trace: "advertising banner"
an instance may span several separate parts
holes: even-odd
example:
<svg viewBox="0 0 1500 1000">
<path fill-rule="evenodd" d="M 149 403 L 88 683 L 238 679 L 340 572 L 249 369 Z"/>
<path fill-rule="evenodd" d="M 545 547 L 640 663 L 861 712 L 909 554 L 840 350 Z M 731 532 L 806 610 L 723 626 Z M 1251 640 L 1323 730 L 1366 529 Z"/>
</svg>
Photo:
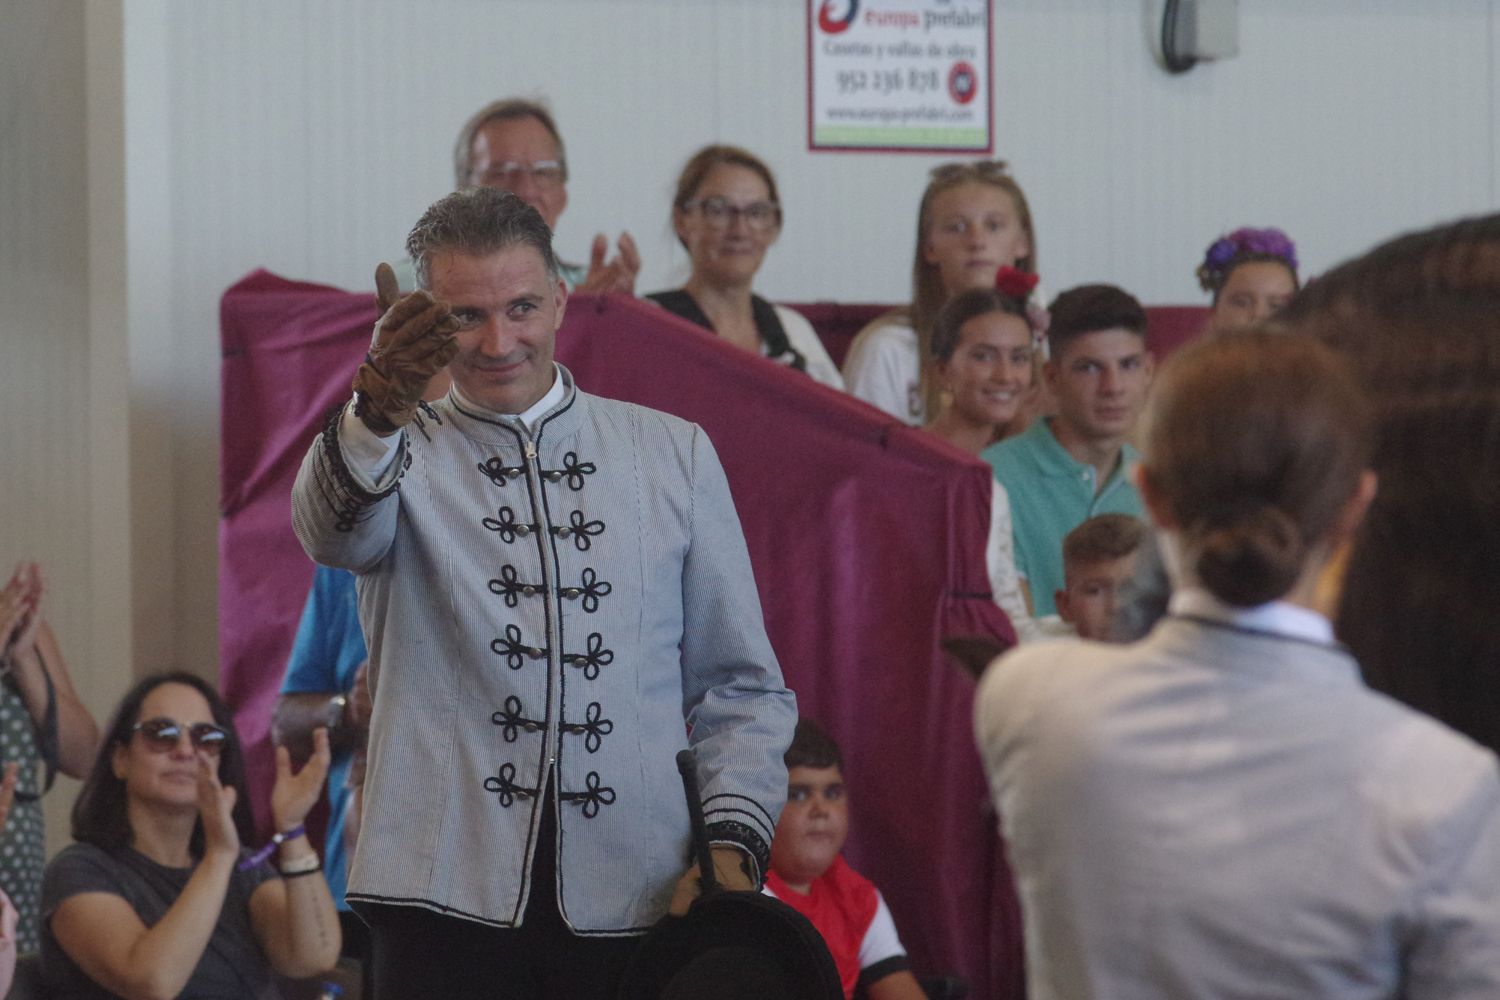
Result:
<svg viewBox="0 0 1500 1000">
<path fill-rule="evenodd" d="M 993 147 L 991 0 L 808 0 L 807 14 L 809 111 L 809 147 L 814 150 L 862 150 L 989 153 Z"/>
</svg>

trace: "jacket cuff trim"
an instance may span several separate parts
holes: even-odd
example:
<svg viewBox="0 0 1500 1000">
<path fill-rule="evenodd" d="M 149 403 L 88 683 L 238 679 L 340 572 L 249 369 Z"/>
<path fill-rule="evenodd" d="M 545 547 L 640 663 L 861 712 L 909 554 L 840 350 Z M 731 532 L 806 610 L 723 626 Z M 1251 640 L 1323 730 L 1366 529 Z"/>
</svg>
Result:
<svg viewBox="0 0 1500 1000">
<path fill-rule="evenodd" d="M 346 462 L 339 443 L 338 430 L 346 404 L 341 403 L 330 411 L 320 436 L 321 455 L 318 484 L 324 500 L 335 516 L 335 529 L 342 532 L 351 531 L 355 525 L 368 517 L 370 509 L 397 490 L 410 460 L 404 437 L 397 457 L 398 471 L 395 479 L 388 488 L 375 492 L 365 489 L 356 479 Z"/>
<path fill-rule="evenodd" d="M 723 819 L 706 823 L 710 844 L 731 845 L 745 852 L 752 864 L 752 878 L 758 888 L 762 887 L 770 864 L 770 853 L 769 844 L 754 829 L 739 821 Z"/>
</svg>

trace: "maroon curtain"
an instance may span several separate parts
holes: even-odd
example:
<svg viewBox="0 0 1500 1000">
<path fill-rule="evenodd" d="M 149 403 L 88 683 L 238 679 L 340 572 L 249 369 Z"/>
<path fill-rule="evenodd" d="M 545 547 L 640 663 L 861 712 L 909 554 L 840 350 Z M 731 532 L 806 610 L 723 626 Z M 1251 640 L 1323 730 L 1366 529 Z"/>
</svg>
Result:
<svg viewBox="0 0 1500 1000">
<path fill-rule="evenodd" d="M 1020 998 L 1020 920 L 971 732 L 973 681 L 945 661 L 937 645 L 944 634 L 988 634 L 1010 643 L 1010 624 L 989 598 L 983 555 L 988 521 L 990 470 L 859 402 L 777 364 L 749 355 L 656 308 L 625 297 L 577 296 L 570 300 L 556 354 L 587 391 L 663 409 L 703 425 L 719 452 L 742 520 L 773 645 L 803 714 L 819 720 L 843 746 L 852 808 L 847 857 L 885 893 L 917 971 L 963 975 L 977 997 Z M 353 294 L 255 272 L 227 291 L 222 302 L 223 400 L 221 563 L 222 685 L 250 751 L 252 799 L 263 811 L 270 778 L 268 719 L 313 569 L 290 532 L 289 493 L 296 468 L 328 410 L 344 399 L 376 318 L 371 293 Z"/>
</svg>

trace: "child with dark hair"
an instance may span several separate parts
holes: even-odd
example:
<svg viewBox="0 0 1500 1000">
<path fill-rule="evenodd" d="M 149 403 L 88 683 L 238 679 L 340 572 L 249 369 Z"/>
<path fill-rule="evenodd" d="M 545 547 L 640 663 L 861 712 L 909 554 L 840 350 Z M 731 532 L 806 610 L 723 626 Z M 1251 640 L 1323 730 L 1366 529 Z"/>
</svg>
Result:
<svg viewBox="0 0 1500 1000">
<path fill-rule="evenodd" d="M 906 955 L 885 902 L 873 884 L 848 866 L 840 854 L 847 834 L 848 816 L 841 753 L 836 743 L 814 721 L 800 720 L 784 759 L 789 773 L 788 796 L 773 839 L 770 872 L 764 889 L 809 919 L 822 935 L 839 971 L 846 997 L 853 997 L 857 986 L 871 1000 L 921 1000 L 923 992 L 908 968 Z"/>
<path fill-rule="evenodd" d="M 1211 329 L 1224 332 L 1243 328 L 1266 319 L 1290 300 L 1300 287 L 1296 249 L 1291 239 L 1281 229 L 1244 227 L 1222 236 L 1207 248 L 1204 259 L 1196 271 L 1201 287 L 1212 295 Z"/>
<path fill-rule="evenodd" d="M 1061 545 L 1066 534 L 1089 517 L 1104 513 L 1121 513 L 1138 517 L 1144 512 L 1129 474 L 1138 456 L 1128 440 L 1146 400 L 1155 364 L 1146 346 L 1147 323 L 1144 309 L 1132 295 L 1112 285 L 1091 284 L 1064 291 L 1052 303 L 1047 338 L 1051 355 L 1042 370 L 1056 407 L 1056 415 L 1037 420 L 1024 432 L 988 448 L 982 454 L 1006 489 L 1011 504 L 1016 568 L 1025 582 L 1033 612 L 1039 617 L 1055 613 L 1054 594 L 1065 585 Z"/>
<path fill-rule="evenodd" d="M 1065 585 L 1054 596 L 1060 622 L 1080 638 L 1101 641 L 1117 641 L 1116 611 L 1135 573 L 1137 556 L 1146 533 L 1145 525 L 1139 519 L 1123 514 L 1103 514 L 1089 519 L 1067 534 L 1063 543 Z"/>
</svg>

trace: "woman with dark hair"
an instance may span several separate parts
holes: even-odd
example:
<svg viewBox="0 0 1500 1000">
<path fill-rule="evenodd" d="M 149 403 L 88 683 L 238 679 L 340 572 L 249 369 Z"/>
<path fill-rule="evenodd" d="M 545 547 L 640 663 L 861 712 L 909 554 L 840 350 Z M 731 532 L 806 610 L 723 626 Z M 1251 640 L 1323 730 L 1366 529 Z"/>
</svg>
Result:
<svg viewBox="0 0 1500 1000">
<path fill-rule="evenodd" d="M 770 246 L 777 240 L 782 224 L 782 211 L 773 174 L 765 163 L 743 148 L 714 144 L 697 151 L 681 171 L 673 201 L 672 226 L 691 259 L 692 271 L 684 287 L 645 296 L 671 312 L 713 332 L 730 343 L 802 371 L 823 384 L 843 390 L 843 380 L 809 322 L 794 310 L 774 305 L 751 292 L 752 282 Z"/>
<path fill-rule="evenodd" d="M 1329 272 L 1296 296 L 1282 316 L 1287 329 L 1315 337 L 1346 355 L 1376 402 L 1378 423 L 1374 466 L 1382 485 L 1353 547 L 1337 615 L 1337 633 L 1359 659 L 1369 684 L 1429 713 L 1494 750 L 1500 750 L 1500 640 L 1494 614 L 1500 600 L 1500 319 L 1500 215 L 1489 215 L 1397 238 Z"/>
<path fill-rule="evenodd" d="M 337 917 L 317 858 L 305 836 L 302 821 L 319 796 L 329 762 L 327 731 L 318 729 L 310 762 L 294 774 L 286 748 L 279 748 L 270 808 L 278 831 L 266 848 L 251 855 L 240 846 L 250 835 L 250 809 L 238 791 L 245 787 L 242 754 L 229 711 L 211 686 L 194 675 L 175 672 L 143 679 L 124 698 L 73 808 L 74 843 L 49 863 L 43 883 L 43 972 L 54 996 L 67 998 L 140 997 L 260 997 L 272 995 L 272 971 L 297 978 L 329 969 L 338 958 L 340 936 Z M 279 846 L 280 878 L 266 861 Z"/>
<path fill-rule="evenodd" d="M 1266 319 L 1288 302 L 1300 286 L 1295 244 L 1282 230 L 1275 228 L 1256 229 L 1245 227 L 1222 236 L 1209 246 L 1196 272 L 1201 287 L 1213 296 L 1209 328 L 1221 332 L 1241 329 Z"/>
<path fill-rule="evenodd" d="M 1140 485 L 1175 585 L 1168 616 L 1142 641 L 1126 646 L 1064 642 L 1023 648 L 995 662 L 980 682 L 976 729 L 1020 888 L 1028 952 L 1028 986 L 1035 1000 L 1077 996 L 1492 997 L 1500 995 L 1500 776 L 1494 755 L 1422 714 L 1363 686 L 1356 660 L 1334 640 L 1324 598 L 1328 579 L 1375 493 L 1372 410 L 1342 358 L 1314 340 L 1256 329 L 1193 343 L 1167 361 L 1147 411 Z"/>
<path fill-rule="evenodd" d="M 940 408 L 925 429 L 976 459 L 985 448 L 1001 438 L 1020 412 L 1037 376 L 1033 326 L 1025 302 L 1035 284 L 1034 276 L 1004 267 L 993 288 L 966 290 L 948 301 L 939 312 L 934 323 L 929 361 L 933 376 L 942 390 Z M 1025 597 L 1015 564 L 1011 512 L 1006 488 L 992 476 L 991 515 L 985 559 L 994 600 L 1006 613 L 1021 640 L 1040 636 Z"/>
</svg>

